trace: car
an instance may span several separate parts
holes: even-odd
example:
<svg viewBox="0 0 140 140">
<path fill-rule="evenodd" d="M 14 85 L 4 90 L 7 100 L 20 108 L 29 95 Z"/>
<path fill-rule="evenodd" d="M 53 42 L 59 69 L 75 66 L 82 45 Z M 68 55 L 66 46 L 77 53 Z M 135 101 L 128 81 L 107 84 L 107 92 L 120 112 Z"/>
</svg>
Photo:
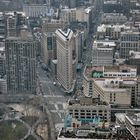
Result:
<svg viewBox="0 0 140 140">
<path fill-rule="evenodd" d="M 56 82 L 53 82 L 54 87 L 56 84 Z"/>
</svg>

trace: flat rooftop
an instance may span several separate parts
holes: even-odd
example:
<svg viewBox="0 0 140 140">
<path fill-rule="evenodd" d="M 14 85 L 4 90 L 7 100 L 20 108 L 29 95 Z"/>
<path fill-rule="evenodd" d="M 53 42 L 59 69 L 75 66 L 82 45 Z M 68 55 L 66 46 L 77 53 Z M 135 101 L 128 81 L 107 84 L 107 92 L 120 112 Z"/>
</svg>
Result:
<svg viewBox="0 0 140 140">
<path fill-rule="evenodd" d="M 97 47 L 103 46 L 102 47 L 104 46 L 105 47 L 109 46 L 107 47 L 115 47 L 116 45 L 117 44 L 113 41 L 107 40 L 98 40 L 100 41 L 97 40 L 93 42 L 93 46 L 96 44 Z"/>
<path fill-rule="evenodd" d="M 118 132 L 119 133 L 114 132 L 116 131 L 110 128 L 112 127 L 104 128 L 100 127 L 96 127 L 96 128 L 95 130 L 95 126 L 89 126 L 87 130 L 87 128 L 84 129 L 76 128 L 68 130 L 69 129 L 65 130 L 65 128 L 61 130 L 59 135 L 57 139 L 58 140 L 114 140 L 119 139 L 124 140 L 128 140 L 130 137 L 131 135 L 132 139 L 130 140 L 135 140 L 127 129 L 123 128 L 122 129 L 120 128 L 116 128 Z"/>
<path fill-rule="evenodd" d="M 127 92 L 127 88 L 120 88 L 116 86 L 117 87 L 105 86 L 105 81 L 103 80 L 96 80 L 95 83 L 99 86 L 105 91 L 106 91 L 110 94 L 108 91 L 116 93 L 120 92 L 121 93 L 126 93 Z"/>
<path fill-rule="evenodd" d="M 140 113 L 136 113 L 138 114 L 128 114 L 125 116 L 128 121 L 133 125 L 140 126 Z"/>
<path fill-rule="evenodd" d="M 126 65 L 123 65 L 119 66 L 105 66 L 104 68 L 104 72 L 129 72 L 131 68 L 132 69 L 137 69 L 137 66 L 129 65 L 130 66 Z"/>
<path fill-rule="evenodd" d="M 104 78 L 103 75 L 103 73 L 109 72 L 113 73 L 112 72 L 128 73 L 132 70 L 136 72 L 137 72 L 137 66 L 129 65 L 123 65 L 119 66 L 87 66 L 84 71 L 84 76 L 89 79 L 96 78 Z"/>
<path fill-rule="evenodd" d="M 95 67 L 89 66 L 88 65 L 85 69 L 84 74 L 87 78 L 95 78 L 93 76 L 93 72 L 101 72 L 102 74 L 104 67 L 102 66 Z"/>
<path fill-rule="evenodd" d="M 75 99 L 69 100 L 69 104 L 70 106 L 75 105 L 79 105 L 77 104 L 82 105 L 87 105 L 85 106 L 89 105 L 87 106 L 93 105 L 91 106 L 102 105 L 109 105 L 105 102 L 101 101 L 100 102 L 98 98 L 84 97 L 80 97 L 79 99 Z"/>
</svg>

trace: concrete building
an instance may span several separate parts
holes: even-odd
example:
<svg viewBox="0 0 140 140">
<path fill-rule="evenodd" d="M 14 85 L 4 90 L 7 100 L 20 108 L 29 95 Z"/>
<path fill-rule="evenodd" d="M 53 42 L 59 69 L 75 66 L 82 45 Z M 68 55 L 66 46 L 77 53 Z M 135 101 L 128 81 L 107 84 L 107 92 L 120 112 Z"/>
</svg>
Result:
<svg viewBox="0 0 140 140">
<path fill-rule="evenodd" d="M 100 139 L 101 140 L 111 140 L 109 139 L 115 140 L 117 139 L 126 140 L 128 139 L 135 140 L 135 139 L 131 133 L 125 128 L 121 128 L 116 125 L 114 127 L 114 122 L 113 125 L 109 125 L 109 123 L 104 121 L 99 123 L 97 123 L 97 117 L 96 119 L 96 123 L 92 122 L 90 123 L 86 123 L 88 122 L 82 123 L 77 119 L 73 118 L 69 115 L 68 115 L 65 120 L 65 124 L 67 124 L 60 131 L 58 135 L 58 140 L 96 140 Z"/>
<path fill-rule="evenodd" d="M 127 62 L 131 65 L 136 65 L 137 67 L 137 74 L 140 75 L 140 52 L 130 51 L 129 53 L 130 57 L 129 55 L 129 60 L 128 61 L 130 62 Z"/>
<path fill-rule="evenodd" d="M 125 117 L 125 123 L 127 128 L 134 137 L 138 140 L 140 140 L 140 114 L 139 113 L 137 114 L 126 114 Z"/>
<path fill-rule="evenodd" d="M 57 53 L 56 38 L 55 31 L 60 28 L 64 28 L 65 27 L 67 23 L 65 21 L 61 20 L 49 20 L 43 19 L 42 31 L 41 46 L 41 55 L 44 62 L 46 64 L 51 67 L 51 64 L 52 60 L 58 59 L 57 58 Z"/>
<path fill-rule="evenodd" d="M 6 79 L 2 78 L 2 80 L 0 77 L 0 94 L 6 94 L 7 92 L 7 84 Z"/>
<path fill-rule="evenodd" d="M 74 43 L 74 34 L 72 30 L 68 29 L 62 30 L 63 29 L 59 29 L 57 30 L 56 31 L 56 35 L 57 53 L 57 61 L 58 59 L 57 66 L 57 79 L 58 81 L 66 91 L 66 92 L 70 93 L 69 92 L 73 91 L 75 82 L 76 74 L 76 53 Z"/>
<path fill-rule="evenodd" d="M 92 48 L 92 66 L 109 66 L 113 65 L 114 52 L 116 45 L 114 42 L 109 42 L 109 41 L 107 42 L 103 41 L 105 42 L 99 41 L 94 41 Z"/>
<path fill-rule="evenodd" d="M 17 35 L 16 30 L 16 17 L 14 16 L 9 16 L 7 19 L 7 36 L 10 37 L 15 37 Z"/>
<path fill-rule="evenodd" d="M 130 31 L 121 32 L 120 39 L 120 57 L 126 59 L 128 59 L 129 55 L 129 51 L 133 50 L 134 51 L 140 51 L 140 35 L 139 31 L 138 31 L 128 30 Z"/>
<path fill-rule="evenodd" d="M 75 8 L 71 9 L 67 8 L 61 10 L 60 17 L 60 18 L 69 23 L 74 22 L 78 22 L 76 21 L 80 22 L 84 22 L 88 25 L 87 26 L 88 33 L 92 22 L 92 8 L 94 7 L 89 7 L 87 8 Z"/>
<path fill-rule="evenodd" d="M 70 9 L 69 8 L 65 8 L 61 10 L 60 15 L 60 19 L 62 19 L 68 23 L 71 22 L 76 21 L 76 10 L 78 9 L 74 8 Z"/>
<path fill-rule="evenodd" d="M 48 10 L 48 6 L 45 4 L 24 4 L 23 7 L 23 12 L 25 13 L 26 17 L 33 18 L 37 18 L 41 16 L 42 15 L 43 16 L 47 16 Z"/>
<path fill-rule="evenodd" d="M 70 100 L 68 106 L 67 111 L 68 109 L 68 114 L 72 116 L 72 118 L 76 118 L 77 119 L 83 123 L 87 123 L 94 122 L 94 119 L 97 117 L 102 121 L 110 122 L 111 115 L 110 112 L 110 108 L 109 104 L 107 104 L 104 102 L 100 102 L 98 98 L 92 98 L 82 97 L 78 100 Z"/>
<path fill-rule="evenodd" d="M 23 12 L 5 12 L 4 14 L 6 29 L 6 37 L 12 37 L 19 36 L 20 32 L 20 31 L 26 24 L 26 17 Z"/>
<path fill-rule="evenodd" d="M 0 44 L 0 77 L 2 77 L 6 74 L 5 63 L 6 60 L 5 55 L 5 47 L 3 42 L 1 43 Z M 2 46 L 1 47 L 1 45 L 2 45 Z"/>
<path fill-rule="evenodd" d="M 117 23 L 122 24 L 126 22 L 127 22 L 127 17 L 122 14 L 118 13 L 104 13 L 102 16 L 101 23 L 106 24 L 116 24 Z"/>
<path fill-rule="evenodd" d="M 5 39 L 6 33 L 6 24 L 5 20 L 4 15 L 1 11 L 0 16 L 0 41 L 3 41 Z"/>
<path fill-rule="evenodd" d="M 122 66 L 99 66 L 97 67 L 87 66 L 84 70 L 83 86 L 83 92 L 85 96 L 90 97 L 88 96 L 92 97 L 93 96 L 94 88 L 94 80 L 97 79 L 102 79 L 111 78 L 111 79 L 115 78 L 128 79 L 130 78 L 130 80 L 127 80 L 131 83 L 132 83 L 131 81 L 133 81 L 133 84 L 131 84 L 131 86 L 128 84 L 129 85 L 124 87 L 134 87 L 130 89 L 133 96 L 132 95 L 133 99 L 132 101 L 131 99 L 131 103 L 134 107 L 137 103 L 136 103 L 137 101 L 135 100 L 139 98 L 135 96 L 139 93 L 137 89 L 138 89 L 139 84 L 138 85 L 135 83 L 139 83 L 137 77 L 137 68 L 134 66 L 124 65 Z"/>
<path fill-rule="evenodd" d="M 101 25 L 97 27 L 97 39 L 101 40 L 107 38 L 111 40 L 119 41 L 118 40 L 120 39 L 120 35 L 122 31 L 126 31 L 131 29 L 131 27 L 127 25 L 123 24 L 122 25 L 118 25 L 114 24 L 116 25 L 106 24 L 108 25 L 104 24 L 101 24 Z"/>
<path fill-rule="evenodd" d="M 7 38 L 5 43 L 6 55 L 6 66 L 7 84 L 7 89 L 9 94 L 24 93 L 35 93 L 36 91 L 36 84 L 37 80 L 36 71 L 36 43 L 31 36 L 27 35 L 25 38 L 25 36 L 17 37 L 9 37 Z"/>
<path fill-rule="evenodd" d="M 103 8 L 103 12 L 106 13 L 114 13 L 114 12 L 118 13 L 122 13 L 123 11 L 123 5 L 121 5 L 120 0 L 104 0 Z"/>
<path fill-rule="evenodd" d="M 76 51 L 76 57 L 77 55 L 76 60 L 76 64 L 81 63 L 82 58 L 82 54 L 84 45 L 85 37 L 84 36 L 85 34 L 83 30 L 78 30 L 78 28 L 74 34 L 75 45 Z"/>
<path fill-rule="evenodd" d="M 99 79 L 101 80 L 95 80 L 94 83 L 94 88 L 93 97 L 100 98 L 101 101 L 104 101 L 108 103 L 109 104 L 115 104 L 123 106 L 130 106 L 131 104 L 131 94 L 130 90 L 129 90 L 126 88 L 121 87 L 121 89 L 119 85 L 122 81 L 123 82 L 122 80 L 114 79 L 107 79 L 103 80 Z"/>
</svg>

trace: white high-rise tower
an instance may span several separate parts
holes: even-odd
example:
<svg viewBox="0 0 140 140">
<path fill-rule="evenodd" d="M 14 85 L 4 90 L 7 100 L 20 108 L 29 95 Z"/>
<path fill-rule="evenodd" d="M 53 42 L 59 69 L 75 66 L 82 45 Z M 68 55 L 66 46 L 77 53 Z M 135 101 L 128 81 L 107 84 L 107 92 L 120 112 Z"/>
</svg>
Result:
<svg viewBox="0 0 140 140">
<path fill-rule="evenodd" d="M 75 67 L 76 62 L 76 58 L 74 42 L 74 34 L 72 30 L 68 29 L 64 30 L 59 29 L 57 30 L 56 31 L 56 36 L 57 52 L 57 57 L 58 61 L 57 66 L 57 79 L 58 81 L 63 87 L 66 91 L 66 92 L 70 93 L 73 90 L 75 81 L 76 65 Z"/>
</svg>

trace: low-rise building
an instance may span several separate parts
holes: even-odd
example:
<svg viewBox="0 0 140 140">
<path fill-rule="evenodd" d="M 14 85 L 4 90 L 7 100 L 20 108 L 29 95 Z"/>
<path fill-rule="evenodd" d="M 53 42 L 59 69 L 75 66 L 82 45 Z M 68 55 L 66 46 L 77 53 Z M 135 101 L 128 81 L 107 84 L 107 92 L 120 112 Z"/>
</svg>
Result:
<svg viewBox="0 0 140 140">
<path fill-rule="evenodd" d="M 101 101 L 104 101 L 110 104 L 117 104 L 123 106 L 130 106 L 131 104 L 131 92 L 129 88 L 125 88 L 124 86 L 124 88 L 119 86 L 123 81 L 122 80 L 114 79 L 107 79 L 103 80 L 99 79 L 101 80 L 95 80 L 94 83 L 94 88 L 93 97 L 97 97 L 100 98 Z M 131 82 L 130 80 L 129 82 Z"/>
<path fill-rule="evenodd" d="M 117 78 L 119 77 L 123 79 L 124 78 L 134 78 L 138 79 L 136 78 L 137 76 L 137 70 L 136 66 L 123 65 L 121 66 L 100 66 L 96 67 L 90 66 L 85 67 L 83 75 L 84 75 L 83 82 L 83 92 L 85 96 L 92 96 L 93 94 L 94 87 L 93 83 L 95 79 L 101 78 L 105 79 L 106 78 Z"/>
<path fill-rule="evenodd" d="M 99 101 L 99 99 L 97 98 L 81 97 L 79 100 L 71 100 L 69 101 L 67 111 L 68 109 L 68 114 L 72 116 L 72 118 L 76 118 L 77 119 L 83 123 L 99 123 L 101 121 L 110 122 L 110 108 L 109 104 L 108 104 L 105 102 Z"/>
</svg>

